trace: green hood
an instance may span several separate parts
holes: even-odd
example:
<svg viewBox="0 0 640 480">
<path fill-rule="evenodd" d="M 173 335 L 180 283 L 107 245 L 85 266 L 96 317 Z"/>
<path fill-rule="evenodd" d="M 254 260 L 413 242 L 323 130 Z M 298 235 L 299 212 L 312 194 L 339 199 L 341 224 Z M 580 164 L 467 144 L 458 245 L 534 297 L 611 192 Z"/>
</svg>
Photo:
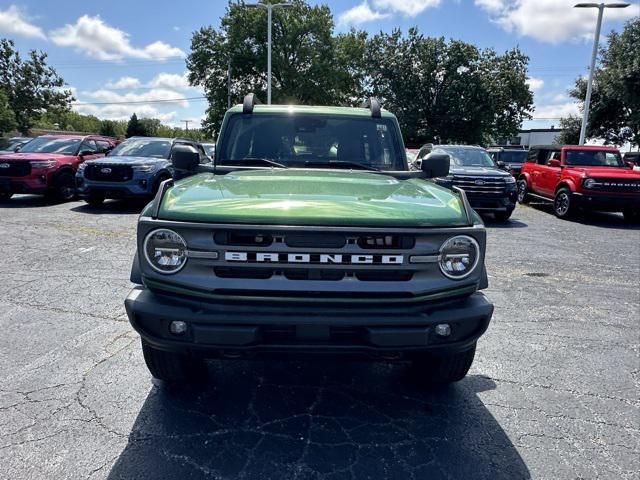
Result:
<svg viewBox="0 0 640 480">
<path fill-rule="evenodd" d="M 388 175 L 364 172 L 307 169 L 238 170 L 226 175 L 200 174 L 178 181 L 165 195 L 159 214 L 160 219 L 198 222 L 288 225 L 303 225 L 399 227 L 463 226 L 467 224 L 462 204 L 459 198 L 448 190 L 421 179 L 398 180 Z"/>
</svg>

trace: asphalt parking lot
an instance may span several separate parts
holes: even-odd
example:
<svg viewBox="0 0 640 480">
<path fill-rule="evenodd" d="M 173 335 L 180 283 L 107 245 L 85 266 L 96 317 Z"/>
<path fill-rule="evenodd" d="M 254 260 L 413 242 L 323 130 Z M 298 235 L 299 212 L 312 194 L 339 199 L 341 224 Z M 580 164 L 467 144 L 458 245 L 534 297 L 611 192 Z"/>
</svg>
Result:
<svg viewBox="0 0 640 480">
<path fill-rule="evenodd" d="M 518 207 L 509 224 L 489 224 L 487 265 L 491 285 L 486 294 L 497 306 L 491 327 L 479 344 L 475 363 L 467 379 L 441 392 L 425 391 L 406 364 L 271 362 L 210 363 L 212 384 L 206 391 L 171 394 L 152 382 L 142 359 L 139 340 L 126 319 L 122 302 L 130 287 L 128 276 L 135 247 L 134 234 L 138 210 L 116 201 L 94 210 L 79 202 L 49 206 L 38 197 L 18 196 L 0 207 L 2 258 L 0 277 L 0 479 L 106 478 L 329 479 L 539 478 L 543 479 L 638 478 L 640 467 L 640 228 L 627 226 L 619 215 L 599 214 L 573 222 L 557 220 L 546 207 Z"/>
</svg>

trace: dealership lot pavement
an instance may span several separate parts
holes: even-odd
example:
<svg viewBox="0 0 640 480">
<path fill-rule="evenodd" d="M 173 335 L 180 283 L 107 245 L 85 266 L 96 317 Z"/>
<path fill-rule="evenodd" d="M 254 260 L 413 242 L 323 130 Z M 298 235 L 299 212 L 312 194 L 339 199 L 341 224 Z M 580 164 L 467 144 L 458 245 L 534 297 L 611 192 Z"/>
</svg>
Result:
<svg viewBox="0 0 640 480">
<path fill-rule="evenodd" d="M 1 257 L 0 280 L 0 479 L 106 478 L 333 479 L 531 478 L 638 478 L 640 470 L 640 229 L 627 226 L 619 215 L 600 214 L 575 222 L 558 221 L 545 207 L 518 207 L 510 224 L 489 224 L 488 267 L 491 287 L 486 294 L 497 305 L 493 323 L 481 342 L 469 377 L 441 393 L 423 390 L 410 369 L 401 364 L 273 362 L 210 363 L 213 381 L 206 391 L 171 394 L 152 382 L 143 362 L 138 337 L 129 326 L 123 306 L 133 252 L 137 210 L 116 201 L 94 211 L 80 202 L 49 206 L 37 197 L 19 196 L 0 208 Z"/>
</svg>

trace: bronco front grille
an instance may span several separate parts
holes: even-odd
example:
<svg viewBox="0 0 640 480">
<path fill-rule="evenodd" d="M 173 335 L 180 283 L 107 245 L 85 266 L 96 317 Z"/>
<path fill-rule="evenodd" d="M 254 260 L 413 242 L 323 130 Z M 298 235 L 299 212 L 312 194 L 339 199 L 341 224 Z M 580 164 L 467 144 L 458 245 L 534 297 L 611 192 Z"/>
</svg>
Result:
<svg viewBox="0 0 640 480">
<path fill-rule="evenodd" d="M 15 161 L 7 160 L 9 161 L 0 160 L 0 176 L 13 177 L 20 177 L 27 176 L 31 174 L 31 165 L 29 161 L 13 160 Z"/>
<path fill-rule="evenodd" d="M 500 177 L 479 177 L 455 175 L 452 180 L 452 184 L 464 190 L 468 195 L 489 194 L 503 194 L 506 190 L 506 182 Z"/>
<path fill-rule="evenodd" d="M 118 164 L 87 164 L 84 171 L 84 176 L 89 180 L 95 181 L 116 182 L 124 182 L 133 178 L 133 170 L 131 166 Z"/>
<path fill-rule="evenodd" d="M 640 180 L 631 180 L 616 178 L 599 178 L 591 189 L 593 190 L 613 192 L 623 192 L 628 193 L 636 192 L 640 193 Z"/>
</svg>

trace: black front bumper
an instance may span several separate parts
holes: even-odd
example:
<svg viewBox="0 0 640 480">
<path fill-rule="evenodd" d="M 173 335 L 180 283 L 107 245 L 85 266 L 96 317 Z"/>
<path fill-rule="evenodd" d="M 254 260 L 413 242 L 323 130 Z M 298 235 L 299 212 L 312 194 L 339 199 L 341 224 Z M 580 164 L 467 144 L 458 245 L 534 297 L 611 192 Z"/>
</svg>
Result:
<svg viewBox="0 0 640 480">
<path fill-rule="evenodd" d="M 596 210 L 618 212 L 630 208 L 640 210 L 640 194 L 632 195 L 615 195 L 604 193 L 572 193 L 572 199 L 579 207 L 583 208 Z"/>
<path fill-rule="evenodd" d="M 517 195 L 517 191 L 513 190 L 507 192 L 502 196 L 497 196 L 489 194 L 482 195 L 474 194 L 467 194 L 468 201 L 473 209 L 479 212 L 503 212 L 512 211 L 516 208 Z"/>
<path fill-rule="evenodd" d="M 132 325 L 146 342 L 158 349 L 200 355 L 210 358 L 238 357 L 264 353 L 309 354 L 354 354 L 382 358 L 402 358 L 423 352 L 446 354 L 470 348 L 487 329 L 493 312 L 493 307 L 480 292 L 466 297 L 417 305 L 383 307 L 362 305 L 357 302 L 345 305 L 318 304 L 248 303 L 216 303 L 153 292 L 144 287 L 135 287 L 125 301 L 126 312 Z M 169 324 L 177 319 L 188 324 L 187 332 L 181 336 L 169 332 Z M 436 324 L 449 323 L 452 335 L 445 338 L 438 337 L 433 330 Z"/>
</svg>

